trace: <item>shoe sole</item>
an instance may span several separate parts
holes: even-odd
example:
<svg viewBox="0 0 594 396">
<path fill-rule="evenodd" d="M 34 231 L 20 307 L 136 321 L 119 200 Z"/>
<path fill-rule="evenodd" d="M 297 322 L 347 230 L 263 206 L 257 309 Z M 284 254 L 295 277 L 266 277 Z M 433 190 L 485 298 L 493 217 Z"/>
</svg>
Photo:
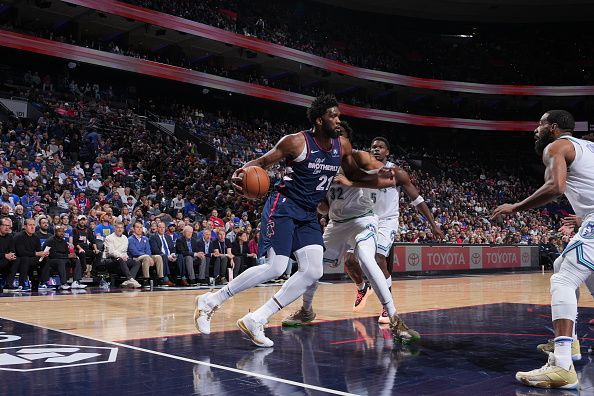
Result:
<svg viewBox="0 0 594 396">
<path fill-rule="evenodd" d="M 373 289 L 369 288 L 368 291 L 363 298 L 359 304 L 360 305 L 353 305 L 353 312 L 358 312 L 362 311 L 365 307 L 367 300 L 368 299 L 370 295 L 374 293 Z"/>
<path fill-rule="evenodd" d="M 574 382 L 576 383 L 561 385 L 563 386 L 555 386 L 555 383 L 545 382 L 530 381 L 530 380 L 526 378 L 520 377 L 516 373 L 516 380 L 528 386 L 540 388 L 551 389 L 579 389 L 579 381 Z"/>
<path fill-rule="evenodd" d="M 293 320 L 286 320 L 286 319 L 281 322 L 282 327 L 298 327 L 311 324 L 314 320 L 316 316 L 314 314 L 314 316 L 311 320 L 307 321 Z"/>
<path fill-rule="evenodd" d="M 268 346 L 264 345 L 256 340 L 254 336 L 250 330 L 247 327 L 243 321 L 243 319 L 239 319 L 236 323 L 239 328 L 243 333 L 249 337 L 253 344 L 254 344 L 259 347 L 268 348 L 273 346 L 274 345 Z"/>
<path fill-rule="evenodd" d="M 378 318 L 378 323 L 381 324 L 390 324 L 390 318 L 388 317 L 384 317 L 380 315 Z"/>
</svg>

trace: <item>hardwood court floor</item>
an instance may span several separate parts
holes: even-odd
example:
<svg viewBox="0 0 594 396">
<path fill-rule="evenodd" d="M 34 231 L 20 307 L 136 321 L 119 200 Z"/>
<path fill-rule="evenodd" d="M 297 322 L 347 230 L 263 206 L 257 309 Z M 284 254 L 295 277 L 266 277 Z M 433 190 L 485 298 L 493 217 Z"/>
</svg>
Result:
<svg viewBox="0 0 594 396">
<path fill-rule="evenodd" d="M 204 290 L 176 291 L 127 291 L 120 293 L 101 293 L 71 294 L 51 293 L 46 295 L 18 296 L 5 295 L 0 300 L 1 316 L 35 325 L 68 331 L 74 334 L 93 337 L 104 341 L 125 340 L 192 334 L 196 332 L 192 321 L 194 297 Z M 550 273 L 522 273 L 513 274 L 395 280 L 393 284 L 393 293 L 398 311 L 403 313 L 499 303 L 538 304 L 548 305 L 550 301 L 549 290 Z M 364 311 L 354 314 L 351 309 L 355 293 L 352 283 L 321 284 L 315 298 L 314 307 L 319 321 L 339 320 L 373 316 L 379 314 L 380 306 L 374 295 L 370 298 Z M 236 330 L 236 320 L 265 302 L 280 287 L 258 287 L 241 294 L 226 302 L 213 317 L 212 332 Z M 273 317 L 270 326 L 279 325 L 283 317 L 299 307 L 299 300 Z M 594 307 L 594 299 L 583 285 L 580 307 Z"/>
<path fill-rule="evenodd" d="M 349 283 L 322 284 L 316 296 L 315 307 L 319 319 L 315 325 L 292 328 L 278 327 L 283 316 L 299 306 L 298 302 L 275 316 L 267 333 L 275 344 L 273 348 L 256 348 L 236 329 L 235 320 L 263 303 L 279 286 L 259 287 L 236 296 L 225 304 L 213 317 L 213 334 L 198 336 L 192 321 L 194 296 L 205 291 L 182 290 L 118 292 L 104 293 L 94 290 L 83 293 L 47 293 L 43 295 L 3 295 L 0 300 L 0 395 L 89 396 L 112 394 L 120 396 L 221 395 L 405 395 L 572 395 L 577 394 L 533 389 L 518 383 L 514 377 L 516 371 L 533 369 L 543 365 L 547 358 L 534 347 L 550 337 L 549 274 L 523 273 L 396 280 L 392 286 L 398 307 L 405 321 L 421 332 L 422 338 L 419 344 L 403 345 L 394 341 L 388 328 L 377 324 L 379 305 L 374 295 L 369 299 L 367 308 L 356 315 L 351 311 L 355 287 Z M 594 396 L 594 356 L 590 353 L 594 338 L 594 327 L 587 325 L 587 320 L 594 317 L 594 300 L 583 288 L 578 335 L 582 342 L 582 359 L 575 364 L 580 383 L 580 396 Z"/>
</svg>

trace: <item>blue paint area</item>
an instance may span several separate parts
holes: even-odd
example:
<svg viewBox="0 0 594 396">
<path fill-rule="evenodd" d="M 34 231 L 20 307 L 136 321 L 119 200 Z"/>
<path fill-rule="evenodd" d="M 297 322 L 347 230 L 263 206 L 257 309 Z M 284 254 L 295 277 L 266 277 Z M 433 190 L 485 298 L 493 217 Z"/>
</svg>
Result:
<svg viewBox="0 0 594 396">
<path fill-rule="evenodd" d="M 142 348 L 269 376 L 356 394 L 447 395 L 566 395 L 578 393 L 533 389 L 515 382 L 514 375 L 517 370 L 528 370 L 542 366 L 547 358 L 534 349 L 550 335 L 550 307 L 519 304 L 493 304 L 487 305 L 403 314 L 408 324 L 422 333 L 423 339 L 418 347 L 404 347 L 393 342 L 388 329 L 379 327 L 375 317 L 319 323 L 295 329 L 269 328 L 266 333 L 276 342 L 273 349 L 257 349 L 237 331 L 214 333 L 208 336 L 197 335 L 131 340 L 125 343 Z M 86 394 L 149 395 L 234 394 L 257 395 L 325 394 L 321 391 L 188 362 L 119 346 L 116 361 L 112 363 L 55 369 L 30 373 L 0 372 L 0 394 L 23 395 L 35 394 L 52 395 Z M 19 341 L 0 342 L 0 348 L 42 344 L 80 345 L 110 347 L 115 346 L 0 319 L 2 333 L 23 337 Z M 594 316 L 594 309 L 582 308 L 580 312 L 582 320 L 578 327 L 578 334 L 582 339 L 582 361 L 575 365 L 581 379 L 581 395 L 594 395 L 594 356 L 587 351 L 594 343 L 594 328 L 589 328 L 585 322 Z M 213 320 L 223 320 L 224 315 L 218 313 Z"/>
</svg>

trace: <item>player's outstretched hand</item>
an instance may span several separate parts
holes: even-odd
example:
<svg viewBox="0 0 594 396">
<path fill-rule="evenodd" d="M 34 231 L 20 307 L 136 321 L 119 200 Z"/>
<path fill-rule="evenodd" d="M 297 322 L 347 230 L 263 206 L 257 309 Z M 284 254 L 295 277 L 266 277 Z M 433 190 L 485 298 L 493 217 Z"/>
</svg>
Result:
<svg viewBox="0 0 594 396">
<path fill-rule="evenodd" d="M 432 227 L 432 233 L 435 240 L 440 241 L 444 240 L 445 236 L 443 232 L 440 227 L 436 225 L 435 227 Z"/>
<path fill-rule="evenodd" d="M 582 223 L 582 219 L 576 215 L 572 214 L 567 216 L 562 219 L 562 222 L 563 226 L 576 227 L 580 227 Z"/>
<path fill-rule="evenodd" d="M 560 227 L 558 231 L 567 236 L 573 236 L 574 232 L 574 226 L 570 225 L 564 225 Z"/>
<path fill-rule="evenodd" d="M 506 215 L 514 213 L 514 205 L 510 204 L 503 204 L 496 208 L 493 212 L 490 218 L 490 220 L 495 220 L 498 216 L 502 215 Z"/>
<path fill-rule="evenodd" d="M 243 187 L 242 189 L 243 181 L 243 168 L 238 168 L 233 174 L 231 180 L 233 188 L 240 194 L 244 193 L 243 192 Z"/>
<path fill-rule="evenodd" d="M 334 179 L 334 183 L 348 187 L 350 187 L 353 185 L 352 181 L 351 181 L 343 175 L 342 174 L 338 174 Z"/>
</svg>

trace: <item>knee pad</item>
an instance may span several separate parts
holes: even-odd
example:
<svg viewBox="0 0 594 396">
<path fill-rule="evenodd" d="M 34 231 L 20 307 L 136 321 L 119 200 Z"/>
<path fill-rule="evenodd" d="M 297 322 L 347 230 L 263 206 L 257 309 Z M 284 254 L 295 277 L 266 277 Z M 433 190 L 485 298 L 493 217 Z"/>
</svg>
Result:
<svg viewBox="0 0 594 396">
<path fill-rule="evenodd" d="M 277 255 L 272 247 L 270 248 L 268 254 L 268 263 L 263 266 L 263 271 L 269 271 L 270 276 L 272 279 L 277 278 L 284 274 L 287 268 L 289 260 L 288 256 Z"/>
<path fill-rule="evenodd" d="M 575 321 L 577 314 L 577 300 L 575 292 L 576 289 L 571 282 L 565 277 L 557 273 L 551 277 L 551 299 L 552 317 L 553 321 L 560 319 L 565 319 Z"/>
<path fill-rule="evenodd" d="M 324 257 L 323 247 L 319 245 L 309 245 L 300 249 L 294 253 L 298 263 L 299 268 L 299 272 L 303 278 L 307 280 L 308 283 L 312 283 L 323 277 L 323 255 Z"/>
</svg>

